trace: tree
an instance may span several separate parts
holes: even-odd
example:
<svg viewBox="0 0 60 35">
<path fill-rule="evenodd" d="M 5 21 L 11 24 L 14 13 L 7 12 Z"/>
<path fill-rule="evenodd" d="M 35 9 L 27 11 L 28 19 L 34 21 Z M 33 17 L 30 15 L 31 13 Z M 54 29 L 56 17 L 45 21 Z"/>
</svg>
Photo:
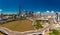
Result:
<svg viewBox="0 0 60 35">
<path fill-rule="evenodd" d="M 52 32 L 49 33 L 49 35 L 60 35 L 60 31 L 59 31 L 55 29 L 53 29 Z"/>
<path fill-rule="evenodd" d="M 36 20 L 35 24 L 34 25 L 34 26 L 37 30 L 41 28 L 43 28 L 43 26 L 42 26 L 40 21 Z"/>
</svg>

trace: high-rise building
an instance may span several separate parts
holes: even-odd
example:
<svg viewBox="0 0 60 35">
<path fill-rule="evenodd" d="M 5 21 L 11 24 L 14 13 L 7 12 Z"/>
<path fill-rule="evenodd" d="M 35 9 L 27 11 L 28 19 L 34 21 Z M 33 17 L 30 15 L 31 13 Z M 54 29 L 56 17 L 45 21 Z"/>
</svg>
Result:
<svg viewBox="0 0 60 35">
<path fill-rule="evenodd" d="M 58 13 L 56 13 L 56 21 L 58 22 L 59 21 L 58 17 Z"/>
<path fill-rule="evenodd" d="M 18 15 L 19 17 L 21 13 L 20 8 L 20 4 L 18 7 Z"/>
<path fill-rule="evenodd" d="M 34 16 L 34 12 L 32 10 L 31 12 L 30 10 L 29 15 L 33 17 Z"/>
<path fill-rule="evenodd" d="M 24 14 L 27 15 L 28 13 L 27 12 L 29 11 L 25 10 L 24 9 Z"/>
</svg>

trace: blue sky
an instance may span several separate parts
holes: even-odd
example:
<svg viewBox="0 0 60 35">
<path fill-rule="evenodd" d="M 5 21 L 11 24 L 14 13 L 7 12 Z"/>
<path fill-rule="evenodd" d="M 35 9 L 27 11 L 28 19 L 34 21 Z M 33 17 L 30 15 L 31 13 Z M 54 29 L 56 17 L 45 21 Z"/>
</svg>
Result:
<svg viewBox="0 0 60 35">
<path fill-rule="evenodd" d="M 2 13 L 17 13 L 18 11 L 18 5 L 22 6 L 21 7 L 21 11 L 26 10 L 30 11 L 31 10 L 36 12 L 39 11 L 44 12 L 48 10 L 51 11 L 58 11 L 59 13 L 60 9 L 60 0 L 0 0 L 0 9 L 2 9 Z"/>
</svg>

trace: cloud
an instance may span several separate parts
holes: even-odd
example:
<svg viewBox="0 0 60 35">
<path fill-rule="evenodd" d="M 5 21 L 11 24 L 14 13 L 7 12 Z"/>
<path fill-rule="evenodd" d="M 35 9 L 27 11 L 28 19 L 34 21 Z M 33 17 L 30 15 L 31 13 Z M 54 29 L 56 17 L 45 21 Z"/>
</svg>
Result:
<svg viewBox="0 0 60 35">
<path fill-rule="evenodd" d="M 51 11 L 51 13 L 54 13 L 54 11 Z"/>
<path fill-rule="evenodd" d="M 0 9 L 1 12 L 3 10 L 1 9 Z"/>
<path fill-rule="evenodd" d="M 48 13 L 49 13 L 49 11 L 45 11 Z"/>
</svg>

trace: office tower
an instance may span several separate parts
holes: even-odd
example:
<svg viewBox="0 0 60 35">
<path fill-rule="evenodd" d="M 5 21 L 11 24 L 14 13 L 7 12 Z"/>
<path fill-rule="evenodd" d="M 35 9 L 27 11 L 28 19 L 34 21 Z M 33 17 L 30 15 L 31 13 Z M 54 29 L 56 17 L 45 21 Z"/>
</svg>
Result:
<svg viewBox="0 0 60 35">
<path fill-rule="evenodd" d="M 18 9 L 18 16 L 20 16 L 21 15 L 20 6 L 19 4 Z"/>
<path fill-rule="evenodd" d="M 59 18 L 58 20 L 58 13 L 56 13 L 56 20 L 58 23 Z"/>
<path fill-rule="evenodd" d="M 34 16 L 34 12 L 32 10 L 31 12 L 30 10 L 29 15 L 33 17 Z"/>
</svg>

